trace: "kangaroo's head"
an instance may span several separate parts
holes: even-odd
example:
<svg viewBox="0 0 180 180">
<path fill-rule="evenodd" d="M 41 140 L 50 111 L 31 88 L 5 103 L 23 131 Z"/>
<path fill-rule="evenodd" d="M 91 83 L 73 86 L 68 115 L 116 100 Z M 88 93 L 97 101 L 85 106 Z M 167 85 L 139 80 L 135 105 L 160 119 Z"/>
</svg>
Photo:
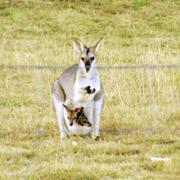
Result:
<svg viewBox="0 0 180 180">
<path fill-rule="evenodd" d="M 97 52 L 100 47 L 102 43 L 102 39 L 98 41 L 95 45 L 91 47 L 87 47 L 85 44 L 80 41 L 76 40 L 73 41 L 73 45 L 74 49 L 80 56 L 80 63 L 81 67 L 83 67 L 86 71 L 86 73 L 88 73 L 93 65 L 95 65 L 96 61 L 96 56 Z"/>
</svg>

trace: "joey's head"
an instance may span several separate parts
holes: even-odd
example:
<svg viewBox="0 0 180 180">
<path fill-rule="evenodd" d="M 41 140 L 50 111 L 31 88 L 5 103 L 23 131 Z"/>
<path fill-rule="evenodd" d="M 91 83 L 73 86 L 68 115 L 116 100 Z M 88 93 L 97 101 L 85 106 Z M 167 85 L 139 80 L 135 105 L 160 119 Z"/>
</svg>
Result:
<svg viewBox="0 0 180 180">
<path fill-rule="evenodd" d="M 69 121 L 69 125 L 72 126 L 74 123 L 75 122 L 77 121 L 78 114 L 82 112 L 83 109 L 82 108 L 78 108 L 72 109 L 67 106 L 64 104 L 63 105 L 65 108 L 67 112 L 67 117 Z"/>
<path fill-rule="evenodd" d="M 69 125 L 71 126 L 75 123 L 79 125 L 84 126 L 90 127 L 92 126 L 90 122 L 88 120 L 86 116 L 84 115 L 83 110 L 84 108 L 83 107 L 79 108 L 71 109 L 65 105 L 63 103 L 63 105 L 65 108 L 67 112 L 67 117 L 69 121 Z"/>
<path fill-rule="evenodd" d="M 92 67 L 96 64 L 96 58 L 97 52 L 99 49 L 102 43 L 102 39 L 98 41 L 94 46 L 90 47 L 88 47 L 80 41 L 76 40 L 73 41 L 73 45 L 74 49 L 80 56 L 80 63 L 79 61 L 80 66 L 84 68 L 87 74 L 89 72 Z"/>
</svg>

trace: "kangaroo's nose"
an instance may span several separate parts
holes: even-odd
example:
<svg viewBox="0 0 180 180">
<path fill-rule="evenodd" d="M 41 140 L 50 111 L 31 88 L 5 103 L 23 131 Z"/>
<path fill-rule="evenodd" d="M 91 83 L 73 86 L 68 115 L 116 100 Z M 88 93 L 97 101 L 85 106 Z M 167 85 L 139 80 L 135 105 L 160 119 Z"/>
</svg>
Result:
<svg viewBox="0 0 180 180">
<path fill-rule="evenodd" d="M 87 72 L 90 70 L 91 66 L 92 65 L 88 62 L 85 63 L 85 68 Z"/>
</svg>

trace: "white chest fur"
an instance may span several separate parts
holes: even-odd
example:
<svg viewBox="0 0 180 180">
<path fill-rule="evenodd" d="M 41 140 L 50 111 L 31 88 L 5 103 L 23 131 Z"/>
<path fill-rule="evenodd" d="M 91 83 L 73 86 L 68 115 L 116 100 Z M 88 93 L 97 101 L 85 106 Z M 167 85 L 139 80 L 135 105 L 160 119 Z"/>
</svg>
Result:
<svg viewBox="0 0 180 180">
<path fill-rule="evenodd" d="M 73 101 L 76 103 L 80 103 L 85 104 L 93 100 L 94 96 L 100 91 L 100 78 L 98 73 L 96 72 L 92 72 L 88 74 L 83 74 L 77 73 L 77 75 L 74 87 L 74 92 Z M 88 86 L 90 86 L 91 89 L 95 89 L 95 92 L 91 94 L 88 94 L 86 90 L 84 89 Z"/>
</svg>

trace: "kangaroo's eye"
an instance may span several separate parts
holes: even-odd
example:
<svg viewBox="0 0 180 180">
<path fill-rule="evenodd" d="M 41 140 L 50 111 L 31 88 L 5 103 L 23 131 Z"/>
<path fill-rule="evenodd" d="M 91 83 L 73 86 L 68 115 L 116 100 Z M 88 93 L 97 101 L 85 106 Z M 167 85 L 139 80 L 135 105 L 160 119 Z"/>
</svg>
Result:
<svg viewBox="0 0 180 180">
<path fill-rule="evenodd" d="M 70 118 L 71 117 L 67 117 L 68 121 Z"/>
<path fill-rule="evenodd" d="M 90 58 L 92 59 L 91 60 L 93 61 L 94 60 L 94 56 Z"/>
<path fill-rule="evenodd" d="M 81 57 L 81 60 L 84 61 L 86 59 L 83 57 Z"/>
</svg>

